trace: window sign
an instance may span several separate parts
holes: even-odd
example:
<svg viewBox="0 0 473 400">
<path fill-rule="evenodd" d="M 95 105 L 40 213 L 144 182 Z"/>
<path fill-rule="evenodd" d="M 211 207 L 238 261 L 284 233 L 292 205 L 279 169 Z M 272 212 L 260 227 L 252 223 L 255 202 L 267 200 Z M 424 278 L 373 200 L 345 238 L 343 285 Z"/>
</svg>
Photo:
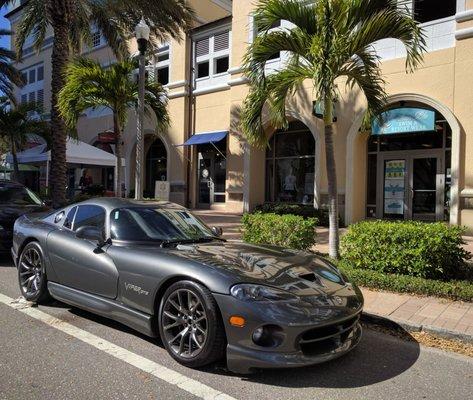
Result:
<svg viewBox="0 0 473 400">
<path fill-rule="evenodd" d="M 392 109 L 382 113 L 380 118 L 375 118 L 372 123 L 372 135 L 383 135 L 405 133 L 424 132 L 435 131 L 435 111 L 426 109 L 405 107 L 403 108 Z"/>
<path fill-rule="evenodd" d="M 385 162 L 384 196 L 384 213 L 394 215 L 403 215 L 404 213 L 405 178 L 405 160 L 390 160 Z"/>
</svg>

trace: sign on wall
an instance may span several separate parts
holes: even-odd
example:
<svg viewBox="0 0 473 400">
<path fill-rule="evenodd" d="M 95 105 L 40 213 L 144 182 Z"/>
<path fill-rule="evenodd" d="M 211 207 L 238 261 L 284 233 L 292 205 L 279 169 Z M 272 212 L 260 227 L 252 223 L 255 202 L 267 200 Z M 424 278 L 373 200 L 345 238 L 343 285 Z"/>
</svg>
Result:
<svg viewBox="0 0 473 400">
<path fill-rule="evenodd" d="M 372 135 L 383 135 L 405 133 L 424 132 L 435 131 L 435 111 L 421 108 L 404 107 L 389 110 L 382 113 L 380 118 L 375 118 L 372 123 Z"/>
<path fill-rule="evenodd" d="M 384 191 L 384 214 L 404 215 L 405 182 L 405 160 L 391 160 L 385 162 Z"/>
</svg>

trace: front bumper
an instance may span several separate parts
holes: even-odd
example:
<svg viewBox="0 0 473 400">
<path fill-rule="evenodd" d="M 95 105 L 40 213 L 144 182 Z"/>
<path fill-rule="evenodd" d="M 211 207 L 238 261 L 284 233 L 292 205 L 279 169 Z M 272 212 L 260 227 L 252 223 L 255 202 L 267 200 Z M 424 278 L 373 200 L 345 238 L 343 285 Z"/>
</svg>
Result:
<svg viewBox="0 0 473 400">
<path fill-rule="evenodd" d="M 228 342 L 227 351 L 227 364 L 230 371 L 238 373 L 248 373 L 257 368 L 280 368 L 301 367 L 325 362 L 340 357 L 354 348 L 360 342 L 362 331 L 359 321 L 363 305 L 363 298 L 358 288 L 352 287 L 343 304 L 333 302 L 328 298 L 316 305 L 310 305 L 306 302 L 287 304 L 275 302 L 260 303 L 239 301 L 231 296 L 214 294 L 220 309 L 225 327 Z M 255 330 L 268 325 L 276 326 L 282 334 L 282 338 L 279 344 L 273 347 L 258 345 L 252 339 Z M 238 315 L 244 317 L 246 321 L 245 326 L 240 328 L 231 325 L 229 320 L 232 315 Z"/>
<path fill-rule="evenodd" d="M 350 333 L 348 338 L 338 346 L 325 352 L 311 355 L 300 351 L 292 353 L 282 353 L 271 351 L 256 351 L 252 349 L 231 345 L 227 345 L 227 366 L 229 370 L 236 373 L 245 374 L 251 373 L 252 370 L 262 368 L 291 368 L 309 366 L 326 362 L 342 356 L 352 350 L 360 341 L 362 334 L 362 330 L 361 325 L 357 322 L 354 328 Z"/>
</svg>

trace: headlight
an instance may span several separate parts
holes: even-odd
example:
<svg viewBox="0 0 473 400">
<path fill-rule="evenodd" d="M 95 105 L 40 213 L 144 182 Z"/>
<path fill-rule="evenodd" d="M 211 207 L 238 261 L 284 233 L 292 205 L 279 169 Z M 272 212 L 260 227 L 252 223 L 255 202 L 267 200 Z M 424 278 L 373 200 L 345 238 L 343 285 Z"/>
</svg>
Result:
<svg viewBox="0 0 473 400">
<path fill-rule="evenodd" d="M 299 298 L 297 296 L 284 290 L 279 289 L 267 286 L 260 285 L 254 284 L 237 284 L 231 288 L 230 292 L 232 296 L 240 300 L 245 301 L 287 301 L 296 300 Z"/>
</svg>

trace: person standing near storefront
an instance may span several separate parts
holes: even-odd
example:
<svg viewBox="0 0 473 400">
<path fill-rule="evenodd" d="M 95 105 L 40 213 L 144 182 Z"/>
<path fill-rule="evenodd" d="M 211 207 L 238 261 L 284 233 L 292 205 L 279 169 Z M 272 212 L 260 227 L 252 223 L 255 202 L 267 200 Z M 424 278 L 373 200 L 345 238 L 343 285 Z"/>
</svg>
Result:
<svg viewBox="0 0 473 400">
<path fill-rule="evenodd" d="M 93 183 L 92 177 L 88 174 L 88 170 L 86 169 L 85 168 L 79 182 L 79 188 L 81 189 L 82 193 L 85 193 L 88 187 L 92 185 Z"/>
</svg>

